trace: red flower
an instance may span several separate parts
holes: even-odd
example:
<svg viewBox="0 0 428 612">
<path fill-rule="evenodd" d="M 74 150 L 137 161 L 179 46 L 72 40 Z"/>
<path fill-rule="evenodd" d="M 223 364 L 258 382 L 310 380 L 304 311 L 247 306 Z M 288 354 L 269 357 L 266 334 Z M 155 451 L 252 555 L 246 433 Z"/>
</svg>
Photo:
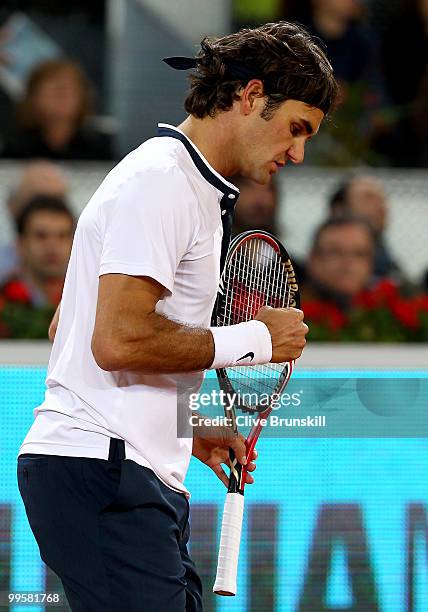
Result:
<svg viewBox="0 0 428 612">
<path fill-rule="evenodd" d="M 413 302 L 418 310 L 419 312 L 424 311 L 428 313 L 428 294 L 423 294 L 425 295 L 420 295 L 413 298 Z"/>
<path fill-rule="evenodd" d="M 344 327 L 347 321 L 346 317 L 338 307 L 334 304 L 329 303 L 325 303 L 324 308 L 323 318 L 325 318 L 330 329 L 334 331 L 338 331 Z"/>
<path fill-rule="evenodd" d="M 31 296 L 26 286 L 23 282 L 16 280 L 12 280 L 5 285 L 2 293 L 4 298 L 8 301 L 17 302 L 25 304 L 31 304 Z"/>
<path fill-rule="evenodd" d="M 302 306 L 302 309 L 307 320 L 317 323 L 325 322 L 330 329 L 334 331 L 341 329 L 345 325 L 347 320 L 345 316 L 335 304 L 330 302 L 316 301 L 309 302 L 305 302 Z"/>
<path fill-rule="evenodd" d="M 398 286 L 389 279 L 382 279 L 377 285 L 374 290 L 376 295 L 381 303 L 384 304 L 390 305 L 396 301 L 399 297 Z"/>
<path fill-rule="evenodd" d="M 414 300 L 407 300 L 399 299 L 392 305 L 391 309 L 393 313 L 400 323 L 407 328 L 415 330 L 420 326 L 419 314 L 419 310 L 417 305 Z"/>
<path fill-rule="evenodd" d="M 303 302 L 302 309 L 306 318 L 315 322 L 322 320 L 323 310 L 323 304 L 318 301 L 312 301 L 310 302 Z"/>
<path fill-rule="evenodd" d="M 369 290 L 363 290 L 354 298 L 353 303 L 354 306 L 359 307 L 369 310 L 376 308 L 377 304 L 377 299 L 373 291 Z"/>
<path fill-rule="evenodd" d="M 368 289 L 361 292 L 354 300 L 354 305 L 362 307 L 371 310 L 383 306 L 387 306 L 391 307 L 399 297 L 398 289 L 395 283 L 388 279 L 383 279 L 372 289 Z"/>
</svg>

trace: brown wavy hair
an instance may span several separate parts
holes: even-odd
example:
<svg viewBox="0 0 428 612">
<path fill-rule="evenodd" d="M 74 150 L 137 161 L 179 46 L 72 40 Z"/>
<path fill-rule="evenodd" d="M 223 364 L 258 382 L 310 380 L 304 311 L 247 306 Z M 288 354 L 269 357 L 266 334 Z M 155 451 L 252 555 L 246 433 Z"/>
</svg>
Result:
<svg viewBox="0 0 428 612">
<path fill-rule="evenodd" d="M 86 120 L 92 113 L 94 109 L 94 94 L 92 86 L 82 69 L 74 61 L 67 59 L 56 59 L 43 62 L 36 67 L 31 73 L 27 81 L 24 96 L 22 100 L 17 106 L 16 110 L 17 120 L 20 125 L 26 128 L 40 128 L 40 123 L 34 105 L 34 96 L 42 83 L 63 72 L 69 72 L 73 77 L 80 90 L 81 96 L 81 104 L 75 120 L 76 127 L 81 127 Z"/>
<path fill-rule="evenodd" d="M 271 118 L 273 111 L 285 101 L 291 99 L 298 100 L 320 109 L 327 115 L 331 112 L 337 97 L 338 86 L 333 74 L 332 68 L 318 40 L 313 37 L 302 26 L 284 21 L 269 23 L 253 29 L 245 28 L 237 32 L 218 38 L 205 37 L 201 43 L 201 48 L 197 55 L 196 72 L 190 75 L 190 90 L 185 101 L 185 108 L 188 113 L 199 118 L 213 117 L 220 112 L 230 110 L 234 101 L 239 99 L 238 91 L 246 85 L 251 78 L 258 78 L 263 81 L 266 104 L 261 116 L 266 119 Z"/>
</svg>

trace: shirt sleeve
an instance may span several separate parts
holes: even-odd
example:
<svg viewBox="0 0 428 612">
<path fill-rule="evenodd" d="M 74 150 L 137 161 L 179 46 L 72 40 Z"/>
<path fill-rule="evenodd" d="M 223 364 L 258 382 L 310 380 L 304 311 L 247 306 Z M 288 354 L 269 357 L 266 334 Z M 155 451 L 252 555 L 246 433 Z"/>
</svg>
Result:
<svg viewBox="0 0 428 612">
<path fill-rule="evenodd" d="M 164 171 L 153 170 L 138 173 L 125 181 L 118 191 L 118 196 L 105 207 L 104 234 L 99 273 L 99 276 L 110 273 L 120 273 L 135 276 L 149 276 L 164 286 L 168 291 L 172 292 L 175 274 L 180 262 L 190 247 L 196 232 L 197 218 L 194 194 L 183 172 L 178 168 L 174 167 Z"/>
</svg>

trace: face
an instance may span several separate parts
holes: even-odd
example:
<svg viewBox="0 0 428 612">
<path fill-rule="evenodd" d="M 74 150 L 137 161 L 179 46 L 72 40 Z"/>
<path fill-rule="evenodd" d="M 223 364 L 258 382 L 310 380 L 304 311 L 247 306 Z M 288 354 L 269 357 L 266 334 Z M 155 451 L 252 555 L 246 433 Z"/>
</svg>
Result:
<svg viewBox="0 0 428 612">
<path fill-rule="evenodd" d="M 315 10 L 321 10 L 327 13 L 343 19 L 351 19 L 357 16 L 361 10 L 361 0 L 314 0 L 313 3 Z"/>
<path fill-rule="evenodd" d="M 308 264 L 309 275 L 317 284 L 334 293 L 345 295 L 351 298 L 355 296 L 366 287 L 372 275 L 374 250 L 372 239 L 368 230 L 357 224 L 340 226 L 328 228 L 321 234 L 317 248 L 311 253 Z"/>
<path fill-rule="evenodd" d="M 387 219 L 387 209 L 386 198 L 382 183 L 376 179 L 371 177 L 363 177 L 355 179 L 351 182 L 347 191 L 347 200 L 348 206 L 351 212 L 368 220 L 376 233 L 380 233 L 384 230 Z"/>
<path fill-rule="evenodd" d="M 30 216 L 27 222 L 24 234 L 20 237 L 18 245 L 21 259 L 25 268 L 38 279 L 42 281 L 64 277 L 70 254 L 72 242 L 73 222 L 67 215 L 60 213 L 53 213 L 49 211 L 37 211 Z"/>
<path fill-rule="evenodd" d="M 297 164 L 303 162 L 305 145 L 310 138 L 317 133 L 324 115 L 322 111 L 297 100 L 288 100 L 275 110 L 273 116 L 268 120 L 261 117 L 265 104 L 265 98 L 247 91 L 248 85 L 241 101 L 241 120 L 239 140 L 239 150 L 237 156 L 240 165 L 239 174 L 260 184 L 267 184 L 271 177 L 289 161 Z"/>
<path fill-rule="evenodd" d="M 255 228 L 268 230 L 274 225 L 277 202 L 275 192 L 270 185 L 260 185 L 251 181 L 247 181 L 239 185 L 240 193 L 234 216 L 236 226 L 240 227 L 242 231 Z"/>
<path fill-rule="evenodd" d="M 82 94 L 81 89 L 76 77 L 72 71 L 68 69 L 64 69 L 52 75 L 40 83 L 33 97 L 33 101 L 37 114 L 42 121 L 74 121 L 80 112 L 82 104 Z"/>
</svg>

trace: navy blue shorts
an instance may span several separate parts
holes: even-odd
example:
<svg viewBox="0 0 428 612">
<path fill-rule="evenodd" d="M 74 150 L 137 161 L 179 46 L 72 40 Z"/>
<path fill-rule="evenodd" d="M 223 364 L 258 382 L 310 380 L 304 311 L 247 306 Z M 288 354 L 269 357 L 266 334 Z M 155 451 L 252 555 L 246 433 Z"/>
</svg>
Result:
<svg viewBox="0 0 428 612">
<path fill-rule="evenodd" d="M 41 558 L 61 579 L 72 612 L 186 612 L 200 612 L 202 608 L 202 586 L 187 549 L 189 534 L 189 505 L 185 496 L 165 486 L 152 471 L 124 458 L 124 442 L 111 438 L 109 459 L 76 458 L 51 455 L 21 455 L 18 460 L 18 483 L 30 525 L 39 546 Z"/>
</svg>

